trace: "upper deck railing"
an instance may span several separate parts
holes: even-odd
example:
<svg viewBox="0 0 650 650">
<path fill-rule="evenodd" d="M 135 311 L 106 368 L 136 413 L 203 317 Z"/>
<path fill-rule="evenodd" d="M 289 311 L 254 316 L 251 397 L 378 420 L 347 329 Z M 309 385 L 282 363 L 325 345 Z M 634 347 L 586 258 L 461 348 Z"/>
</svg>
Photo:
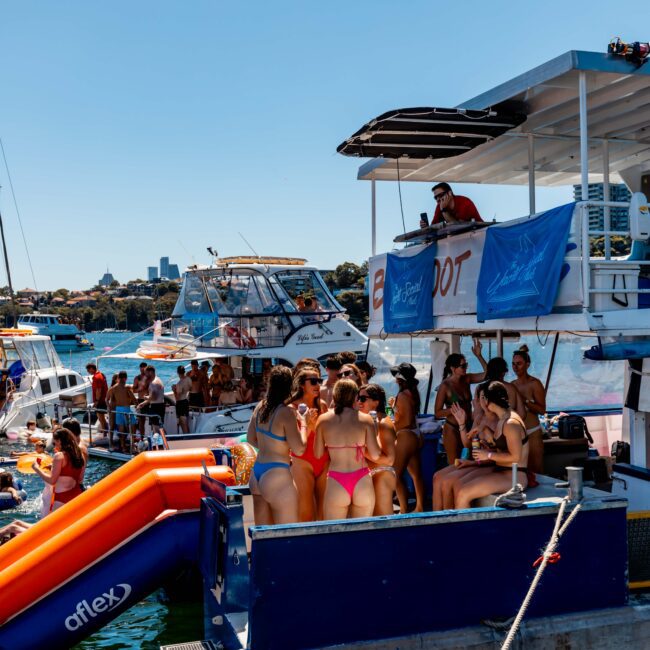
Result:
<svg viewBox="0 0 650 650">
<path fill-rule="evenodd" d="M 609 208 L 630 208 L 630 202 L 600 201 L 586 201 L 578 203 L 576 207 L 578 214 L 581 231 L 582 251 L 582 270 L 583 306 L 586 311 L 594 311 L 594 300 L 591 298 L 600 295 L 628 294 L 636 296 L 650 293 L 650 289 L 636 286 L 630 287 L 626 286 L 624 271 L 627 267 L 630 273 L 638 275 L 640 267 L 650 265 L 650 260 L 636 260 L 629 257 L 612 259 L 611 236 L 631 237 L 631 230 L 612 230 L 609 214 Z M 606 269 L 608 266 L 621 272 L 623 286 L 615 286 L 617 273 L 611 273 L 614 279 L 612 287 L 594 287 L 595 271 L 598 267 Z M 589 222 L 589 210 L 593 207 L 604 207 L 604 228 L 591 230 Z M 604 237 L 604 255 L 600 257 L 591 257 L 591 242 L 594 237 Z M 638 304 L 632 306 L 618 303 L 620 307 L 638 308 Z"/>
</svg>

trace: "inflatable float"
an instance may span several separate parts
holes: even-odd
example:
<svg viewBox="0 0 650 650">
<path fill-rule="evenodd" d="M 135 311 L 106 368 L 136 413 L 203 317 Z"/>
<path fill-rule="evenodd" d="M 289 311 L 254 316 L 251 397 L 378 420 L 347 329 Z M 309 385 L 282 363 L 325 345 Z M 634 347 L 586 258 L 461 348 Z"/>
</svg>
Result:
<svg viewBox="0 0 650 650">
<path fill-rule="evenodd" d="M 0 492 L 0 511 L 11 509 L 16 507 L 21 504 L 16 501 L 10 493 L 6 492 Z M 14 486 L 18 492 L 22 500 L 22 501 L 26 501 L 27 495 L 22 486 L 22 483 L 18 480 L 14 479 Z"/>
<path fill-rule="evenodd" d="M 138 356 L 144 359 L 156 360 L 173 359 L 193 359 L 196 355 L 196 349 L 194 345 L 175 339 L 165 338 L 164 341 L 142 341 L 136 352 Z"/>
</svg>

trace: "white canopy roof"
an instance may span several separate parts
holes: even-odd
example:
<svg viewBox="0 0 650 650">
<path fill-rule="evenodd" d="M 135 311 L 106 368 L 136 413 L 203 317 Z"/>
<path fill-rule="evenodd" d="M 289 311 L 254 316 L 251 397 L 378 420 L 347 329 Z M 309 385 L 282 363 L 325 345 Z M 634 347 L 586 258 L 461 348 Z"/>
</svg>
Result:
<svg viewBox="0 0 650 650">
<path fill-rule="evenodd" d="M 621 171 L 632 169 L 641 172 L 650 171 L 650 64 L 638 67 L 622 58 L 602 53 L 570 51 L 550 61 L 461 104 L 459 108 L 521 111 L 527 115 L 526 121 L 516 128 L 463 154 L 449 158 L 412 159 L 407 157 L 399 158 L 399 178 L 404 181 L 504 184 L 528 184 L 529 134 L 534 138 L 535 184 L 550 186 L 580 183 L 578 75 L 582 70 L 587 74 L 589 155 L 589 182 L 603 181 L 604 141 L 608 141 L 610 178 L 611 182 L 621 182 Z M 375 158 L 359 167 L 358 178 L 364 180 L 398 180 L 396 159 Z"/>
</svg>

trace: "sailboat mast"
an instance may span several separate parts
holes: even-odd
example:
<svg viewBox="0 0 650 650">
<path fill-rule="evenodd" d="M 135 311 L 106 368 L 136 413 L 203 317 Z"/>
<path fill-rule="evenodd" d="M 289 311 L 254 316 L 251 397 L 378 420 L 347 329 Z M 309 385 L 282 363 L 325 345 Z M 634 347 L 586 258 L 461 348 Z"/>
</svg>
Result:
<svg viewBox="0 0 650 650">
<path fill-rule="evenodd" d="M 12 283 L 10 271 L 7 250 L 2 215 L 0 211 L 0 235 L 2 239 L 3 252 L 8 282 L 11 301 L 13 310 L 14 325 L 17 329 L 17 308 Z"/>
</svg>

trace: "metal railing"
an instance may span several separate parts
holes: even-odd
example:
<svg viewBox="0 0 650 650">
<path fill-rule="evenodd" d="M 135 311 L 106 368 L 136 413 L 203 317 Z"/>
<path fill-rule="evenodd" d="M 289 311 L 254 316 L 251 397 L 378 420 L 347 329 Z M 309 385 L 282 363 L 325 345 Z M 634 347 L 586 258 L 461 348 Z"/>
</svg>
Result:
<svg viewBox="0 0 650 650">
<path fill-rule="evenodd" d="M 583 302 L 583 308 L 589 312 L 591 305 L 591 296 L 598 294 L 632 294 L 637 295 L 650 293 L 650 289 L 629 288 L 625 287 L 597 288 L 592 288 L 591 270 L 597 266 L 613 266 L 618 267 L 628 265 L 632 269 L 650 265 L 650 261 L 639 260 L 611 259 L 612 252 L 611 245 L 611 236 L 631 237 L 631 230 L 617 231 L 608 228 L 596 230 L 591 230 L 589 226 L 589 216 L 588 211 L 589 207 L 616 208 L 629 208 L 630 202 L 600 201 L 585 201 L 576 203 L 579 213 L 581 240 L 581 251 Z M 591 238 L 604 236 L 604 258 L 591 258 Z M 604 224 L 609 227 L 609 222 Z M 607 217 L 606 222 L 610 221 Z"/>
</svg>

